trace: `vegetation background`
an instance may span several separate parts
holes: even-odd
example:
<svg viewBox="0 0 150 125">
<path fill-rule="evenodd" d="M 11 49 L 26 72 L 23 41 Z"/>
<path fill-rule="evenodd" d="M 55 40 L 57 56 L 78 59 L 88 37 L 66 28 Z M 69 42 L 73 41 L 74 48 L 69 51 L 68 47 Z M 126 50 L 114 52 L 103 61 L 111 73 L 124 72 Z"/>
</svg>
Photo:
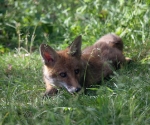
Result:
<svg viewBox="0 0 150 125">
<path fill-rule="evenodd" d="M 53 125 L 105 125 L 150 125 L 150 18 L 150 0 L 76 0 L 23 0 L 0 0 L 0 125 L 33 125 L 44 125 L 48 124 Z M 83 37 L 83 48 L 94 43 L 99 37 L 110 32 L 116 33 L 118 35 L 124 40 L 124 54 L 134 60 L 130 65 L 122 67 L 122 69 L 116 71 L 109 81 L 105 81 L 97 88 L 89 89 L 88 95 L 81 94 L 73 96 L 62 90 L 59 94 L 51 98 L 46 99 L 42 99 L 42 94 L 45 90 L 42 78 L 42 64 L 38 49 L 40 44 L 44 42 L 50 45 L 57 50 L 63 49 L 69 45 L 75 37 L 81 34 Z"/>
</svg>

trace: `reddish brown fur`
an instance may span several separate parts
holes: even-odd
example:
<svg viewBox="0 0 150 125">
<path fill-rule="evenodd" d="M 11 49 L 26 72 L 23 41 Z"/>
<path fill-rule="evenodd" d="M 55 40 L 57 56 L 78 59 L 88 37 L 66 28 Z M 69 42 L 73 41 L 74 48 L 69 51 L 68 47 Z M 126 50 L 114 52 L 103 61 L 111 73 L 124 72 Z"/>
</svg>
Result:
<svg viewBox="0 0 150 125">
<path fill-rule="evenodd" d="M 41 54 L 45 63 L 43 71 L 44 73 L 44 80 L 46 84 L 46 94 L 52 95 L 56 93 L 57 89 L 56 90 L 55 86 L 60 87 L 64 87 L 71 93 L 78 92 L 76 91 L 80 90 L 81 86 L 84 86 L 84 88 L 88 87 L 94 84 L 95 83 L 96 84 L 104 78 L 112 74 L 113 73 L 113 69 L 117 69 L 120 68 L 120 65 L 125 62 L 125 58 L 122 52 L 123 48 L 123 43 L 120 37 L 117 36 L 113 34 L 107 34 L 99 39 L 93 46 L 88 47 L 83 50 L 81 55 L 81 38 L 80 36 L 76 38 L 74 42 L 66 49 L 61 51 L 55 52 L 51 47 L 47 46 L 44 49 L 44 45 L 45 44 L 41 45 Z M 64 73 L 68 75 L 64 77 L 60 76 L 65 74 L 60 73 Z M 43 56 L 49 54 L 48 59 Z M 79 68 L 79 72 L 76 73 L 76 72 Z"/>
<path fill-rule="evenodd" d="M 58 52 L 59 56 L 59 58 L 54 67 L 52 68 L 51 68 L 47 66 L 46 67 L 46 68 L 48 71 L 50 76 L 50 73 L 51 71 L 51 76 L 48 77 L 50 77 L 54 78 L 59 79 L 62 81 L 67 83 L 69 85 L 67 86 L 81 87 L 79 83 L 80 77 L 81 77 L 80 74 L 76 75 L 75 75 L 73 71 L 75 70 L 73 69 L 81 69 L 82 65 L 82 61 L 79 59 L 77 60 L 76 58 L 72 57 L 71 57 L 67 54 L 68 50 L 68 49 L 61 51 Z M 59 76 L 59 72 L 60 73 L 62 72 L 66 72 L 67 74 L 67 78 L 63 78 Z M 47 88 L 50 88 L 51 90 L 50 84 L 47 82 L 46 83 Z M 46 82 L 47 80 L 47 79 L 44 78 Z M 45 76 L 47 74 L 46 72 Z"/>
<path fill-rule="evenodd" d="M 113 34 L 107 34 L 100 39 L 92 46 L 88 47 L 83 50 L 82 57 L 85 62 L 85 65 L 88 64 L 87 67 L 87 69 L 85 69 L 86 75 L 86 77 L 83 83 L 86 86 L 84 87 L 88 87 L 91 85 L 95 83 L 95 84 L 100 81 L 104 78 L 112 74 L 114 68 L 116 69 L 120 68 L 120 64 L 121 64 L 125 62 L 125 58 L 122 52 L 123 48 L 123 44 L 121 38 Z"/>
</svg>

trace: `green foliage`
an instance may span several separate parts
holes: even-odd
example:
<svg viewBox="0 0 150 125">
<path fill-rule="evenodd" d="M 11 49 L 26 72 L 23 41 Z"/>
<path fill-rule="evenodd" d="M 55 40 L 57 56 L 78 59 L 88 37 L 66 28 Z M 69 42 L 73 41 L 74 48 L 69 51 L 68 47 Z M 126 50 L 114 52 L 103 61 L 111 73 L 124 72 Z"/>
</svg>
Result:
<svg viewBox="0 0 150 125">
<path fill-rule="evenodd" d="M 30 124 L 43 125 L 47 124 L 54 125 L 73 125 L 105 125 L 109 124 L 118 125 L 125 125 L 129 124 L 146 125 L 150 124 L 150 82 L 150 70 L 149 66 L 150 62 L 150 38 L 149 32 L 150 21 L 149 19 L 150 15 L 149 0 L 94 0 L 96 1 L 88 0 L 54 0 L 56 1 L 48 0 L 43 1 L 41 0 L 20 0 L 16 1 L 12 0 L 1 0 L 0 3 L 0 80 L 0 125 L 6 124 L 10 125 L 21 124 Z M 110 32 L 114 32 L 122 37 L 125 45 L 124 51 L 125 55 L 133 59 L 133 63 L 127 66 L 122 67 L 122 69 L 114 73 L 115 75 L 108 81 L 104 81 L 103 85 L 97 88 L 90 89 L 87 96 L 83 94 L 75 95 L 71 95 L 64 91 L 60 91 L 59 94 L 51 98 L 46 99 L 42 99 L 42 94 L 45 90 L 42 78 L 42 63 L 38 52 L 36 51 L 31 54 L 32 51 L 37 49 L 42 42 L 47 43 L 56 49 L 64 49 L 74 38 L 80 34 L 83 36 L 83 48 L 94 43 L 99 37 Z M 15 51 L 14 48 L 18 48 Z"/>
<path fill-rule="evenodd" d="M 1 24 L 0 32 L 0 36 L 1 46 L 4 48 L 20 48 L 21 46 L 29 49 L 32 45 L 34 49 L 42 42 L 49 42 L 55 46 L 61 44 L 63 48 L 67 46 L 66 42 L 71 43 L 70 38 L 73 38 L 82 33 L 84 41 L 90 44 L 100 37 L 100 36 L 109 32 L 114 32 L 124 38 L 127 42 L 132 41 L 131 45 L 135 47 L 135 42 L 137 47 L 141 42 L 145 43 L 148 36 L 149 26 L 149 17 L 150 13 L 148 7 L 149 9 L 149 1 L 144 1 L 138 2 L 137 0 L 133 1 L 129 0 L 128 1 L 122 0 L 105 1 L 99 0 L 94 1 L 90 0 L 85 0 L 81 1 L 77 0 L 73 1 L 67 0 L 69 1 L 64 0 L 60 1 L 57 0 L 53 1 L 49 0 L 43 1 L 38 0 L 34 1 L 28 1 L 22 0 L 18 1 L 8 0 L 6 1 L 2 0 L 1 3 L 0 26 Z M 34 34 L 35 39 L 32 44 L 32 38 Z"/>
</svg>

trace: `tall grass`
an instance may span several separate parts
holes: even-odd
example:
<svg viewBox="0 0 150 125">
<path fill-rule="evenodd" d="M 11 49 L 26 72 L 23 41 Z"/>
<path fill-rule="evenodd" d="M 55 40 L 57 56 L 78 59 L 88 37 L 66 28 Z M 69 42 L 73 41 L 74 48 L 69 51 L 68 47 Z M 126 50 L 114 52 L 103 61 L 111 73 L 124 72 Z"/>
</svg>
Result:
<svg viewBox="0 0 150 125">
<path fill-rule="evenodd" d="M 117 1 L 103 1 L 99 0 L 93 1 L 89 0 L 81 1 L 62 1 L 62 5 L 59 1 L 51 2 L 48 0 L 43 3 L 42 1 L 37 1 L 38 7 L 37 11 L 45 5 L 46 10 L 42 12 L 54 11 L 58 20 L 52 22 L 54 30 L 50 35 L 46 34 L 42 29 L 44 33 L 38 34 L 38 25 L 35 31 L 21 33 L 25 24 L 30 26 L 30 23 L 22 22 L 18 33 L 18 37 L 14 35 L 15 38 L 18 44 L 18 40 L 25 39 L 29 32 L 32 36 L 24 47 L 23 43 L 19 43 L 19 47 L 20 51 L 17 49 L 4 54 L 0 55 L 0 125 L 12 125 L 21 124 L 30 125 L 34 124 L 39 125 L 44 125 L 48 124 L 53 125 L 105 125 L 109 124 L 114 125 L 150 125 L 150 74 L 150 43 L 149 26 L 150 24 L 149 19 L 150 13 L 149 2 L 136 0 L 132 1 L 128 0 L 128 1 L 121 0 Z M 38 51 L 31 53 L 32 45 L 37 46 L 44 41 L 57 49 L 64 49 L 77 35 L 82 34 L 83 38 L 83 48 L 94 43 L 99 37 L 109 32 L 113 32 L 121 36 L 125 44 L 124 53 L 125 55 L 132 58 L 133 62 L 129 65 L 123 66 L 121 70 L 116 71 L 109 81 L 104 81 L 101 86 L 92 89 L 88 91 L 87 95 L 82 94 L 72 95 L 61 89 L 56 96 L 49 98 L 43 99 L 42 96 L 45 90 L 42 75 L 42 62 Z M 35 5 L 30 1 L 30 5 L 24 10 L 33 8 L 33 13 L 30 13 L 31 19 L 35 10 L 34 10 Z M 27 1 L 19 1 L 18 10 L 14 7 L 14 12 L 18 12 L 20 6 L 24 5 Z M 22 15 L 27 14 L 22 12 L 15 17 L 18 22 Z M 14 2 L 10 0 L 11 6 Z M 21 46 L 27 49 L 20 49 Z M 37 35 L 40 40 L 37 40 Z"/>
</svg>

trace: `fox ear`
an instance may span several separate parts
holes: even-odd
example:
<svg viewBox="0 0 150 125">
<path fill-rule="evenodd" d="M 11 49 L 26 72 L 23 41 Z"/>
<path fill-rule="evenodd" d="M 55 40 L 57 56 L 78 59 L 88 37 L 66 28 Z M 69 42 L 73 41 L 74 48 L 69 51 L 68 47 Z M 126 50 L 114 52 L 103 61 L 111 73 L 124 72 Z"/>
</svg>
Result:
<svg viewBox="0 0 150 125">
<path fill-rule="evenodd" d="M 40 53 L 43 59 L 43 61 L 46 65 L 53 66 L 55 63 L 57 59 L 57 55 L 58 56 L 55 50 L 46 44 L 41 44 L 40 47 Z"/>
<path fill-rule="evenodd" d="M 81 55 L 81 44 L 82 40 L 81 42 L 82 36 L 81 35 L 79 36 L 73 41 L 69 47 L 69 51 L 68 54 L 72 56 L 80 57 Z"/>
</svg>

